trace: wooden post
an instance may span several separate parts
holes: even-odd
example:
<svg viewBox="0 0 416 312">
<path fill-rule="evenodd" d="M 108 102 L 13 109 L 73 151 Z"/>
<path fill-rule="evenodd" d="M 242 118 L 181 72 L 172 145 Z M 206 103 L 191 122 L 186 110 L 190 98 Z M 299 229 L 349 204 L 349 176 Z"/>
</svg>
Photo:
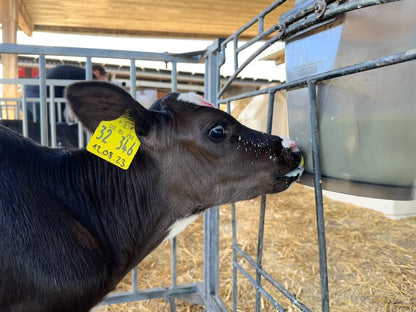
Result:
<svg viewBox="0 0 416 312">
<path fill-rule="evenodd" d="M 16 1 L 12 0 L 0 0 L 1 3 L 0 10 L 3 33 L 3 43 L 16 43 L 17 31 L 18 24 L 17 23 L 17 17 L 18 13 Z M 18 78 L 17 65 L 17 55 L 9 54 L 2 54 L 3 74 L 3 78 Z M 3 86 L 3 97 L 8 98 L 13 98 L 17 97 L 17 85 L 7 85 L 7 84 Z"/>
<path fill-rule="evenodd" d="M 22 0 L 0 0 L 0 21 L 2 24 L 3 35 L 2 40 L 3 43 L 17 43 L 17 32 L 18 28 L 24 31 L 26 35 L 31 36 L 34 28 L 31 18 Z M 2 54 L 1 56 L 3 68 L 3 77 L 13 79 L 18 78 L 18 68 L 17 64 L 18 58 L 16 54 Z M 5 84 L 3 87 L 3 98 L 18 98 L 17 85 Z"/>
</svg>

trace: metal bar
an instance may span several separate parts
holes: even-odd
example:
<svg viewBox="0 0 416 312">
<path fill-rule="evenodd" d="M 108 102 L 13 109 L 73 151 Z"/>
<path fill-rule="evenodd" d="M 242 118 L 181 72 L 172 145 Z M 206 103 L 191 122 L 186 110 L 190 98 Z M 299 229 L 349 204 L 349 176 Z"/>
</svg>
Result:
<svg viewBox="0 0 416 312">
<path fill-rule="evenodd" d="M 287 1 L 288 0 L 278 0 L 273 3 L 268 7 L 251 20 L 238 30 L 232 35 L 226 39 L 224 40 L 224 44 L 226 44 L 231 41 L 234 37 L 238 37 L 245 31 L 258 21 L 258 19 L 265 16 L 271 12 L 283 3 Z"/>
<path fill-rule="evenodd" d="M 32 85 L 39 85 L 39 78 L 0 78 L 0 83 L 5 84 L 13 84 Z M 65 86 L 72 83 L 78 81 L 76 80 L 56 79 L 46 79 L 46 85 L 50 85 L 53 84 L 56 86 Z"/>
<path fill-rule="evenodd" d="M 22 126 L 22 132 L 23 136 L 28 137 L 28 118 L 27 107 L 26 94 L 26 90 L 23 86 L 22 91 L 22 111 L 23 115 Z"/>
<path fill-rule="evenodd" d="M 274 308 L 281 312 L 287 312 L 287 310 L 282 307 L 262 286 L 257 284 L 257 283 L 254 278 L 252 278 L 248 272 L 238 263 L 234 263 L 233 265 L 238 268 L 238 269 L 246 278 L 253 286 L 255 286 L 256 293 L 258 292 L 262 295 L 272 304 Z M 256 310 L 257 308 L 257 303 L 256 305 Z"/>
<path fill-rule="evenodd" d="M 51 137 L 50 146 L 55 148 L 56 146 L 57 148 L 57 143 L 56 122 L 56 117 L 55 96 L 55 86 L 51 85 L 49 89 L 50 89 L 49 105 L 50 127 Z"/>
<path fill-rule="evenodd" d="M 314 177 L 316 212 L 318 237 L 320 273 L 321 291 L 321 296 L 322 312 L 328 312 L 329 310 L 328 278 L 325 230 L 322 188 L 320 158 L 320 142 L 319 119 L 319 113 L 316 98 L 316 81 L 309 81 L 308 83 L 310 106 L 311 111 L 310 114 L 311 123 L 312 145 L 313 167 Z"/>
<path fill-rule="evenodd" d="M 265 219 L 266 199 L 266 195 L 262 195 L 261 198 L 260 208 L 259 225 L 258 231 L 257 254 L 257 259 L 256 263 L 258 268 L 262 268 L 262 261 L 264 241 L 264 225 Z M 259 290 L 262 286 L 261 276 L 262 277 L 260 272 L 256 270 L 256 298 L 255 303 L 256 312 L 260 312 L 261 306 L 261 293 Z"/>
<path fill-rule="evenodd" d="M 171 271 L 171 286 L 174 287 L 177 285 L 177 238 L 175 237 L 173 238 L 172 239 L 172 243 L 171 250 L 172 254 Z"/>
<path fill-rule="evenodd" d="M 281 38 L 281 34 L 278 34 L 267 41 L 260 47 L 254 52 L 244 61 L 242 65 L 237 68 L 233 74 L 228 79 L 224 85 L 219 92 L 217 96 L 218 96 L 219 99 L 228 88 L 242 70 L 256 58 L 261 53 Z"/>
<path fill-rule="evenodd" d="M 307 28 L 316 24 L 317 20 L 314 13 L 306 18 L 306 20 L 302 20 L 287 27 L 284 32 L 280 32 L 267 41 L 250 56 L 244 61 L 242 65 L 237 68 L 232 76 L 227 81 L 219 92 L 218 98 L 220 98 L 242 70 L 249 64 L 261 53 L 274 43 L 280 40 L 288 37 L 303 29 Z M 394 2 L 403 0 L 360 0 L 358 1 L 348 2 L 344 4 L 338 4 L 338 2 L 334 3 L 334 7 L 329 7 L 318 21 L 327 20 L 346 12 L 383 3 Z M 236 39 L 236 35 L 232 35 L 223 42 L 224 45 L 230 41 Z M 253 43 L 257 41 L 254 39 Z"/>
<path fill-rule="evenodd" d="M 206 297 L 213 295 L 216 296 L 219 294 L 219 209 L 217 206 L 206 211 L 204 215 L 204 289 Z M 217 83 L 219 75 L 217 65 L 218 58 L 217 57 L 218 51 L 214 51 L 207 57 L 205 67 L 206 71 L 205 76 L 206 81 L 205 86 L 205 98 L 217 107 L 217 99 L 216 95 L 217 91 Z"/>
<path fill-rule="evenodd" d="M 234 202 L 231 206 L 232 220 L 232 228 L 233 246 L 233 312 L 237 312 L 238 300 L 238 294 L 237 273 L 237 268 L 234 264 L 235 263 L 237 263 L 237 254 L 236 247 L 238 243 L 237 242 L 236 218 L 236 216 L 235 206 Z"/>
<path fill-rule="evenodd" d="M 46 98 L 47 94 L 46 85 L 46 66 L 45 55 L 41 54 L 39 57 L 39 81 L 40 81 L 39 85 L 40 93 L 39 91 L 40 97 L 40 132 L 41 144 L 47 146 L 48 144 L 48 126 L 47 128 L 48 122 L 47 105 Z"/>
<path fill-rule="evenodd" d="M 206 309 L 203 311 L 216 312 L 228 312 L 228 310 L 227 308 L 218 296 L 214 295 L 208 295 L 205 300 L 204 303 Z"/>
<path fill-rule="evenodd" d="M 270 134 L 272 133 L 273 120 L 274 106 L 275 94 L 274 92 L 270 92 L 269 95 L 268 109 L 267 126 L 267 133 Z"/>
<path fill-rule="evenodd" d="M 292 23 L 292 24 L 286 27 L 284 34 L 281 39 L 285 39 L 302 31 L 317 24 L 317 21 L 322 22 L 331 19 L 340 15 L 351 11 L 385 3 L 401 1 L 403 0 L 355 0 L 357 1 L 352 1 L 341 4 L 335 2 L 329 5 L 321 17 L 317 19 L 314 13 L 309 14 L 308 16 Z"/>
<path fill-rule="evenodd" d="M 262 195 L 261 198 L 260 208 L 259 225 L 258 235 L 257 256 L 257 267 L 262 268 L 263 245 L 264 239 L 264 230 L 265 216 L 266 202 L 267 198 L 266 195 Z M 271 134 L 274 100 L 274 93 L 270 93 L 269 96 L 268 112 L 267 125 L 267 133 Z M 260 312 L 261 307 L 260 296 L 260 292 L 256 290 L 256 312 Z M 262 276 L 260 272 L 256 270 L 256 288 L 262 286 L 261 279 Z"/>
<path fill-rule="evenodd" d="M 172 297 L 170 296 L 165 299 L 168 301 L 170 309 L 170 312 L 176 312 L 175 297 Z"/>
<path fill-rule="evenodd" d="M 136 59 L 132 58 L 131 60 L 130 58 L 130 94 L 135 100 L 137 96 L 136 88 Z M 132 269 L 132 288 L 133 292 L 138 292 L 138 268 L 137 266 Z"/>
<path fill-rule="evenodd" d="M 178 81 L 177 64 L 176 62 L 172 62 L 171 79 L 172 83 L 171 90 L 173 92 L 177 92 L 178 90 Z"/>
<path fill-rule="evenodd" d="M 176 287 L 177 285 L 177 237 L 173 237 L 172 239 L 171 252 L 172 256 L 171 267 L 171 287 Z M 176 62 L 172 62 L 171 79 L 171 91 L 173 92 L 177 92 L 178 88 L 178 84 L 177 79 L 178 76 L 177 71 L 177 64 Z M 168 299 L 170 306 L 170 310 L 171 312 L 175 312 L 176 310 L 175 299 L 173 298 L 168 298 Z"/>
<path fill-rule="evenodd" d="M 264 31 L 264 16 L 262 16 L 258 18 L 258 34 L 262 34 Z"/>
<path fill-rule="evenodd" d="M 305 16 L 310 13 L 314 12 L 316 3 L 318 1 L 314 0 L 308 0 L 306 1 L 301 3 L 297 5 L 292 9 L 286 12 L 279 17 L 279 22 L 282 23 L 289 24 Z"/>
<path fill-rule="evenodd" d="M 138 59 L 152 61 L 167 61 L 172 62 L 195 63 L 201 63 L 201 58 L 205 51 L 199 51 L 190 53 L 174 54 L 166 52 L 162 53 L 118 50 L 109 50 L 85 48 L 63 47 L 49 47 L 33 45 L 26 45 L 6 43 L 2 43 L 0 46 L 0 53 L 5 53 L 37 55 L 77 56 L 80 57 L 95 57 L 108 58 L 111 54 L 111 58 L 126 59 Z"/>
<path fill-rule="evenodd" d="M 86 58 L 85 71 L 85 80 L 89 81 L 92 80 L 93 80 L 92 61 L 92 60 L 91 56 L 87 56 Z"/>
<path fill-rule="evenodd" d="M 219 294 L 219 211 L 219 207 L 209 209 L 205 214 L 204 221 L 204 280 L 205 286 L 204 288 L 206 296 L 215 295 L 215 296 Z"/>
<path fill-rule="evenodd" d="M 110 294 L 100 305 L 116 304 L 136 301 L 152 299 L 159 298 L 164 298 L 176 296 L 180 296 L 199 292 L 198 283 L 189 284 L 178 286 L 174 288 L 167 288 L 165 287 L 149 289 L 141 290 L 137 292 L 132 291 L 128 292 L 122 292 Z"/>
<path fill-rule="evenodd" d="M 279 85 L 237 95 L 222 99 L 218 99 L 218 103 L 221 104 L 226 103 L 226 101 L 232 101 L 255 96 L 272 92 L 276 92 L 282 90 L 289 90 L 307 86 L 309 79 L 318 82 L 348 75 L 392 65 L 414 60 L 416 60 L 416 46 L 415 48 L 402 52 L 383 57 L 349 66 L 333 70 L 288 82 Z"/>
<path fill-rule="evenodd" d="M 236 207 L 235 203 L 231 203 L 231 214 L 232 236 L 232 255 L 233 263 L 237 263 L 237 252 L 234 247 L 235 246 L 237 245 L 237 237 L 236 214 Z M 238 298 L 238 292 L 237 275 L 238 271 L 236 266 L 233 265 L 232 280 L 232 295 L 233 293 L 232 302 L 233 312 L 237 312 Z M 231 114 L 231 108 L 229 100 L 226 104 L 226 107 L 227 113 Z"/>
<path fill-rule="evenodd" d="M 236 244 L 235 249 L 235 250 L 256 269 L 256 271 L 260 272 L 262 275 L 268 282 L 279 291 L 288 299 L 292 302 L 292 304 L 304 312 L 311 312 L 304 304 L 297 299 L 295 295 L 291 293 L 286 289 L 278 282 L 268 273 L 263 269 L 257 266 L 257 263 L 246 253 L 239 247 Z"/>
<path fill-rule="evenodd" d="M 239 66 L 238 55 L 238 39 L 236 36 L 233 41 L 234 47 L 233 51 L 234 57 L 234 71 L 237 71 Z"/>
<path fill-rule="evenodd" d="M 55 106 L 56 108 L 57 122 L 61 122 L 63 121 L 62 118 L 64 112 L 62 110 L 62 102 L 58 101 L 55 102 L 56 106 Z M 65 119 L 68 120 L 68 118 Z M 66 114 L 68 113 L 67 111 Z"/>
<path fill-rule="evenodd" d="M 279 29 L 279 24 L 276 24 L 260 34 L 246 42 L 240 46 L 238 47 L 237 51 L 240 52 L 251 46 L 253 44 L 271 35 L 271 34 Z"/>
<path fill-rule="evenodd" d="M 135 99 L 137 98 L 137 89 L 136 70 L 136 61 L 135 59 L 131 59 L 130 62 L 130 92 L 131 96 Z"/>
</svg>

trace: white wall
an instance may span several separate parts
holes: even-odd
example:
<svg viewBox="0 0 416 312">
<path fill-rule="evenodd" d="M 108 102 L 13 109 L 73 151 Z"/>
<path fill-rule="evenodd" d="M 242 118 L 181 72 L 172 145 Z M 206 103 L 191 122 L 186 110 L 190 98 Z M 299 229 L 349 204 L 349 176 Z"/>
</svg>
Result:
<svg viewBox="0 0 416 312">
<path fill-rule="evenodd" d="M 371 209 L 382 212 L 386 217 L 393 219 L 398 219 L 410 217 L 416 217 L 416 200 L 408 201 L 398 201 L 377 199 L 350 195 L 326 191 L 324 191 L 324 196 L 334 200 L 350 203 L 358 206 Z"/>
</svg>

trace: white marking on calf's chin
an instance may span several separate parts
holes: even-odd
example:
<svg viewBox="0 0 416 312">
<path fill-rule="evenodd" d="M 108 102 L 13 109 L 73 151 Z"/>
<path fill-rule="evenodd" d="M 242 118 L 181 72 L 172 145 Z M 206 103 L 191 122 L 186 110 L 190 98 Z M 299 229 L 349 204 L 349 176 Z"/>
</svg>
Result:
<svg viewBox="0 0 416 312">
<path fill-rule="evenodd" d="M 304 170 L 304 168 L 303 167 L 299 167 L 295 169 L 285 175 L 285 177 L 294 177 L 299 176 L 299 178 L 302 174 Z"/>
<path fill-rule="evenodd" d="M 170 239 L 177 236 L 180 233 L 190 224 L 194 222 L 200 215 L 201 214 L 197 214 L 175 221 L 175 223 L 170 227 L 169 232 L 169 233 L 165 239 L 165 240 Z"/>
</svg>

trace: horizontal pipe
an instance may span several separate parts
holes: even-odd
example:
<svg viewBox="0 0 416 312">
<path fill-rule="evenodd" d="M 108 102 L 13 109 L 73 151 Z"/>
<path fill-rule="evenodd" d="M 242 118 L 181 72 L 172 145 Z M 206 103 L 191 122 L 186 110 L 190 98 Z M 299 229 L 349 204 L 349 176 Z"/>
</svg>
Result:
<svg viewBox="0 0 416 312">
<path fill-rule="evenodd" d="M 289 82 L 283 83 L 279 85 L 238 95 L 218 100 L 218 104 L 224 104 L 228 101 L 233 101 L 245 98 L 252 97 L 268 93 L 273 93 L 282 90 L 289 90 L 307 86 L 308 82 L 312 80 L 318 82 L 357 73 L 370 70 L 414 60 L 416 59 L 416 46 L 415 49 L 411 49 L 403 52 L 383 57 L 349 66 L 302 78 Z"/>
<path fill-rule="evenodd" d="M 33 55 L 34 54 L 69 56 L 88 57 L 116 58 L 123 59 L 136 59 L 152 61 L 167 61 L 172 62 L 195 63 L 201 63 L 201 57 L 204 53 L 204 51 L 199 51 L 195 53 L 172 54 L 167 52 L 163 53 L 132 51 L 101 49 L 84 48 L 64 47 L 49 47 L 33 45 L 12 44 L 8 43 L 2 43 L 0 46 L 0 53 L 27 54 Z"/>
</svg>

